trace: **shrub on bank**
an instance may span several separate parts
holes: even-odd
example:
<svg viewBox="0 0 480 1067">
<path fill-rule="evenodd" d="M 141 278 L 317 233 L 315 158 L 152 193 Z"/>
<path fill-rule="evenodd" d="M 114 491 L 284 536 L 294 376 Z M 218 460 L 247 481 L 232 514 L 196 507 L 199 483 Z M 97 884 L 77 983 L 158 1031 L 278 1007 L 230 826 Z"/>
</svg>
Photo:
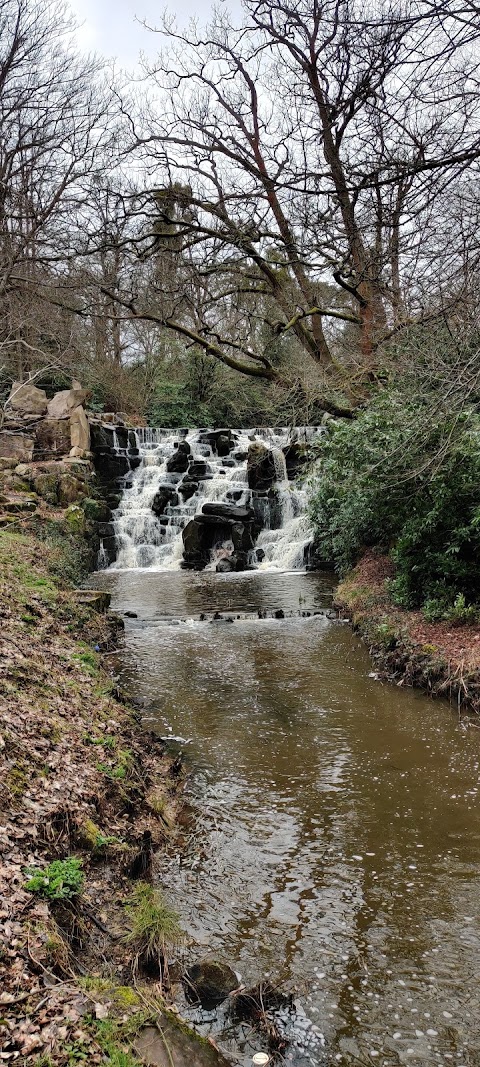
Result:
<svg viewBox="0 0 480 1067">
<path fill-rule="evenodd" d="M 409 608 L 425 607 L 430 618 L 448 618 L 453 622 L 472 621 L 480 595 L 480 418 L 475 411 L 449 412 L 429 400 L 412 400 L 394 391 L 380 396 L 353 422 L 335 424 L 319 443 L 318 460 L 312 480 L 311 515 L 320 547 L 342 575 L 354 565 L 368 546 L 390 552 L 397 571 L 390 585 L 393 598 L 399 605 Z"/>
</svg>

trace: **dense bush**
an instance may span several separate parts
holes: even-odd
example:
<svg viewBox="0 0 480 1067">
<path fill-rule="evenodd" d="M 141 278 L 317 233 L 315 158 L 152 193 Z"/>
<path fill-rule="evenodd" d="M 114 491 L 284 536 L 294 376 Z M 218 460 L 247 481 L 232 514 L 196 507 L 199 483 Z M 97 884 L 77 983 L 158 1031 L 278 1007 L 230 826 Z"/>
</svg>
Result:
<svg viewBox="0 0 480 1067">
<path fill-rule="evenodd" d="M 355 563 L 367 547 L 376 546 L 391 554 L 397 569 L 391 588 L 396 601 L 406 607 L 426 606 L 431 618 L 459 616 L 480 599 L 480 418 L 475 411 L 445 412 L 432 397 L 412 400 L 393 392 L 381 396 L 353 423 L 335 424 L 320 443 L 318 462 L 313 479 L 311 509 L 316 535 L 323 554 L 328 554 L 341 574 Z"/>
</svg>

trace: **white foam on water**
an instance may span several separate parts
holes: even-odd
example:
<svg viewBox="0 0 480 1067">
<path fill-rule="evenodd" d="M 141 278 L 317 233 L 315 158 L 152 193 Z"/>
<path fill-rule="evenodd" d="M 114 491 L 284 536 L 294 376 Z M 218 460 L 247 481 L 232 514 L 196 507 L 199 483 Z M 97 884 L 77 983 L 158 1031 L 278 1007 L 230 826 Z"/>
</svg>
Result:
<svg viewBox="0 0 480 1067">
<path fill-rule="evenodd" d="M 118 509 L 112 514 L 118 555 L 111 568 L 117 570 L 139 568 L 171 571 L 180 569 L 183 556 L 182 531 L 189 521 L 200 512 L 205 503 L 235 503 L 241 506 L 250 506 L 251 492 L 248 486 L 246 453 L 252 440 L 272 450 L 276 477 L 277 513 L 279 504 L 281 528 L 272 530 L 265 527 L 259 535 L 251 561 L 262 571 L 305 570 L 305 550 L 312 539 L 312 531 L 306 513 L 306 492 L 289 481 L 284 449 L 294 439 L 308 442 L 319 429 L 312 426 L 294 430 L 273 428 L 235 430 L 235 445 L 228 457 L 219 457 L 205 440 L 199 440 L 207 431 L 192 430 L 186 433 L 170 429 L 140 428 L 134 431 L 141 464 L 129 475 Z M 154 497 L 161 485 L 168 484 L 175 492 L 184 475 L 167 472 L 167 462 L 174 452 L 179 439 L 186 441 L 190 447 L 192 460 L 207 462 L 207 479 L 198 481 L 198 490 L 186 501 L 179 495 L 177 504 L 168 503 L 161 523 L 152 510 Z M 218 546 L 208 569 L 214 569 L 218 560 L 231 554 L 233 545 L 226 542 Z M 265 525 L 269 525 L 269 509 L 265 504 Z M 261 561 L 257 562 L 256 549 L 261 549 Z M 117 435 L 114 431 L 114 447 L 119 447 Z"/>
</svg>

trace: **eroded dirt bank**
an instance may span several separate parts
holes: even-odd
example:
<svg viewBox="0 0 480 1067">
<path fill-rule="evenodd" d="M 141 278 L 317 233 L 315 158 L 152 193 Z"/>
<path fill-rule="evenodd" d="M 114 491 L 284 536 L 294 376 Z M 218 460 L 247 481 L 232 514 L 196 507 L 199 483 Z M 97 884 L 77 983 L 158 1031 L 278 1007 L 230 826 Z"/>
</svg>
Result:
<svg viewBox="0 0 480 1067">
<path fill-rule="evenodd" d="M 129 903 L 137 883 L 130 876 L 146 830 L 152 834 L 154 873 L 161 880 L 162 855 L 175 839 L 182 802 L 182 774 L 153 735 L 146 734 L 104 667 L 104 655 L 115 642 L 115 621 L 105 613 L 105 597 L 87 597 L 74 588 L 67 576 L 80 566 L 89 532 L 82 509 L 54 509 L 37 499 L 35 514 L 18 507 L 11 492 L 0 513 L 0 803 L 0 1046 L 3 1061 L 52 1067 L 82 1063 L 109 1063 L 121 1067 L 133 1067 L 135 1036 L 146 1022 L 157 1024 L 164 1007 L 164 989 L 157 979 L 144 984 L 132 969 L 133 946 L 125 941 L 129 931 Z M 83 882 L 79 895 L 51 898 L 25 887 L 33 871 L 37 881 L 53 861 L 72 861 Z"/>
<path fill-rule="evenodd" d="M 349 576 L 338 586 L 335 599 L 336 607 L 349 618 L 368 646 L 376 667 L 385 678 L 400 685 L 420 686 L 434 696 L 446 696 L 458 704 L 459 710 L 478 712 L 480 708 L 480 625 L 454 625 L 445 622 L 428 623 L 420 611 L 406 611 L 393 604 L 388 592 L 388 580 L 393 576 L 393 566 L 388 558 L 369 551 Z"/>
</svg>

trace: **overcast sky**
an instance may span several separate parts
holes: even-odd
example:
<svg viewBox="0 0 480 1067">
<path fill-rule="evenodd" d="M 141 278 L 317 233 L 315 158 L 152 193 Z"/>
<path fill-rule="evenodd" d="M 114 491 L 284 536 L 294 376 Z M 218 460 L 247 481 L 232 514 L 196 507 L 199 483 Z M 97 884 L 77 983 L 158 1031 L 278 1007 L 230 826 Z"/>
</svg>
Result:
<svg viewBox="0 0 480 1067">
<path fill-rule="evenodd" d="M 202 22 L 207 21 L 212 7 L 212 0 L 182 0 L 165 4 L 156 0 L 70 0 L 70 5 L 78 21 L 81 25 L 78 33 L 79 41 L 84 50 L 96 52 L 108 59 L 116 58 L 122 67 L 131 68 L 135 65 L 141 50 L 150 55 L 155 54 L 159 49 L 161 40 L 143 28 L 137 20 L 144 19 L 152 25 L 158 22 L 165 7 L 176 14 L 177 22 L 179 26 L 187 23 L 190 17 L 195 16 Z M 231 9 L 239 9 L 240 5 L 239 0 L 222 0 Z"/>
</svg>

